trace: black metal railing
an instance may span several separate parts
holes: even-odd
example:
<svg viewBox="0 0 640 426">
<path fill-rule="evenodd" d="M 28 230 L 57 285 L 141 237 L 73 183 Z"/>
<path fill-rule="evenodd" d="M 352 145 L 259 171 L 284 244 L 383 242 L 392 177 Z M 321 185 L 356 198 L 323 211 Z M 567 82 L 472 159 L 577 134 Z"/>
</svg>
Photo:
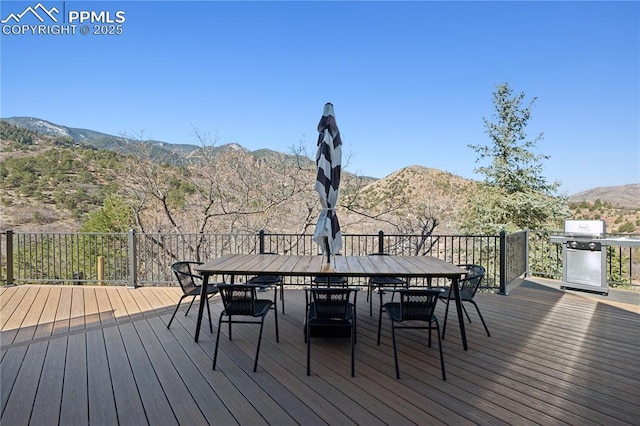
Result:
<svg viewBox="0 0 640 426">
<path fill-rule="evenodd" d="M 262 231 L 255 234 L 188 234 L 154 233 L 55 233 L 17 232 L 7 231 L 0 234 L 0 280 L 6 284 L 25 283 L 128 285 L 134 287 L 142 285 L 176 285 L 169 266 L 177 260 L 205 261 L 225 254 L 271 252 L 283 254 L 320 254 L 311 234 L 272 234 Z M 365 255 L 381 252 L 397 255 L 430 255 L 455 264 L 473 263 L 483 265 L 488 272 L 482 286 L 484 290 L 506 293 L 507 284 L 519 276 L 528 275 L 558 279 L 562 278 L 562 247 L 549 242 L 550 232 L 526 231 L 496 235 L 406 235 L 378 233 L 374 234 L 343 234 L 343 255 Z M 639 279 L 636 274 L 640 271 L 638 250 L 627 247 L 608 247 L 609 282 L 614 285 L 619 284 L 638 285 Z"/>
</svg>

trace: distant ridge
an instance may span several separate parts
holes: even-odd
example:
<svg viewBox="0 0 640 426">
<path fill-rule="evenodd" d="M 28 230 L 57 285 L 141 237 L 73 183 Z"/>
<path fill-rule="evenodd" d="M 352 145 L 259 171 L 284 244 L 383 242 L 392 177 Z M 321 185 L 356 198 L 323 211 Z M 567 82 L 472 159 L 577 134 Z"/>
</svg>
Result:
<svg viewBox="0 0 640 426">
<path fill-rule="evenodd" d="M 569 198 L 569 201 L 578 203 L 583 201 L 590 202 L 594 202 L 599 199 L 602 202 L 608 202 L 615 207 L 634 209 L 640 208 L 640 183 L 636 184 L 630 184 L 618 186 L 598 187 L 577 193 Z"/>
<path fill-rule="evenodd" d="M 178 144 L 153 140 L 134 140 L 86 129 L 69 127 L 52 123 L 48 121 L 31 117 L 13 117 L 9 118 L 0 118 L 0 120 L 5 121 L 15 126 L 35 131 L 43 135 L 58 137 L 68 137 L 79 143 L 99 149 L 103 149 L 126 153 L 123 142 L 142 143 L 153 145 L 154 152 L 160 157 L 171 158 L 178 162 L 195 154 L 202 148 L 196 145 L 184 144 Z M 640 183 L 635 183 L 619 186 L 599 187 L 580 192 L 569 197 L 569 202 L 593 202 L 598 199 L 603 202 L 608 202 L 617 207 L 631 209 L 640 208 Z M 287 155 L 264 148 L 251 152 L 258 158 L 279 157 Z M 226 144 L 215 148 L 220 149 L 224 148 L 245 149 L 237 144 Z M 423 166 L 412 166 L 408 168 L 420 168 Z M 370 180 L 378 180 L 378 178 L 366 178 Z M 401 169 L 391 174 L 397 173 L 405 169 Z"/>
<path fill-rule="evenodd" d="M 197 145 L 189 144 L 178 144 L 154 140 L 141 140 L 107 134 L 87 129 L 69 127 L 52 123 L 48 121 L 31 117 L 13 117 L 0 119 L 17 127 L 29 129 L 42 135 L 56 137 L 67 137 L 76 142 L 98 149 L 110 150 L 127 154 L 125 143 L 141 143 L 153 145 L 154 152 L 170 157 L 182 156 L 186 158 L 197 153 L 202 147 Z M 254 156 L 261 158 L 287 155 L 264 148 L 253 152 Z M 216 146 L 215 149 L 246 149 L 235 143 L 230 143 Z"/>
</svg>

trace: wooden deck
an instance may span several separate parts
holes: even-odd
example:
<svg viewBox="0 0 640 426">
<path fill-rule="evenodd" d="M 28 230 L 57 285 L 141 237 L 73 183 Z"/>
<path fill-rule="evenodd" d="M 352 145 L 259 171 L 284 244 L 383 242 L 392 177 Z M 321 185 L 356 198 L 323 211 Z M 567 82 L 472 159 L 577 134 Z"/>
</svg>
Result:
<svg viewBox="0 0 640 426">
<path fill-rule="evenodd" d="M 170 331 L 166 326 L 179 295 L 177 288 L 149 288 L 46 286 L 23 286 L 0 288 L 1 364 L 1 425 L 68 425 L 271 424 L 392 425 L 411 424 L 560 424 L 591 425 L 640 424 L 640 308 L 634 303 L 615 302 L 606 297 L 566 293 L 527 280 L 507 295 L 481 294 L 477 298 L 492 335 L 487 337 L 475 313 L 469 310 L 474 322 L 467 327 L 469 351 L 463 351 L 453 306 L 444 343 L 447 382 L 441 381 L 437 348 L 424 345 L 424 331 L 405 330 L 399 339 L 401 380 L 395 380 L 389 325 L 385 317 L 381 346 L 376 345 L 377 314 L 370 318 L 364 292 L 359 295 L 356 378 L 349 375 L 349 348 L 348 339 L 315 339 L 312 348 L 312 376 L 307 377 L 302 329 L 304 295 L 300 290 L 286 290 L 286 315 L 280 315 L 280 343 L 275 342 L 272 313 L 267 319 L 258 371 L 252 372 L 257 326 L 234 325 L 234 341 L 228 341 L 224 328 L 216 372 L 211 369 L 215 337 L 204 323 L 199 343 L 193 342 L 196 308 L 184 316 L 185 307 L 178 313 Z M 222 303 L 214 297 L 211 307 L 215 327 Z M 444 304 L 440 304 L 438 317 L 443 320 Z"/>
</svg>

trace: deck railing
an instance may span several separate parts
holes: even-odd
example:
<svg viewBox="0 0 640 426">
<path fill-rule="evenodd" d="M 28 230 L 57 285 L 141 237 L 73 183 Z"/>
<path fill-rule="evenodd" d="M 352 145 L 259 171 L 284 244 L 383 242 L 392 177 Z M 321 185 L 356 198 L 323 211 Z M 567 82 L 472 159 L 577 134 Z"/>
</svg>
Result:
<svg viewBox="0 0 640 426">
<path fill-rule="evenodd" d="M 276 252 L 282 254 L 318 254 L 318 246 L 312 239 L 312 234 L 270 234 L 263 231 L 255 234 L 188 234 L 154 233 L 55 233 L 6 231 L 0 235 L 0 280 L 7 284 L 24 283 L 128 285 L 134 287 L 144 285 L 176 285 L 169 266 L 177 260 L 190 260 L 203 261 L 232 253 Z M 343 255 L 365 255 L 381 252 L 397 255 L 431 255 L 455 264 L 470 263 L 480 264 L 488 270 L 482 289 L 506 293 L 507 284 L 521 275 L 532 275 L 558 279 L 562 277 L 562 247 L 549 242 L 550 233 L 523 231 L 517 233 L 494 235 L 432 235 L 425 237 L 420 235 L 374 234 L 343 234 Z M 640 271 L 638 249 L 611 247 L 608 253 L 609 282 L 614 285 L 620 283 L 638 285 L 638 278 L 634 273 Z"/>
</svg>

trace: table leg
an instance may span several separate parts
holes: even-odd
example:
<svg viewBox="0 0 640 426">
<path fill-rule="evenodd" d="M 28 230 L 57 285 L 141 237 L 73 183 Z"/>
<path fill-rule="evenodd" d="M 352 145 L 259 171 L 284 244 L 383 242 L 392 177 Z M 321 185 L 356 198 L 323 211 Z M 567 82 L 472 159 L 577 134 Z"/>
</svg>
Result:
<svg viewBox="0 0 640 426">
<path fill-rule="evenodd" d="M 203 313 L 207 298 L 208 283 L 209 279 L 209 274 L 203 274 L 203 278 L 201 288 L 200 302 L 198 312 L 196 327 L 195 336 L 194 341 L 198 342 L 201 324 Z"/>
<path fill-rule="evenodd" d="M 463 345 L 464 350 L 468 350 L 466 335 L 464 319 L 463 314 L 463 310 L 460 293 L 459 282 L 459 278 L 452 278 L 452 284 L 454 291 L 456 307 L 459 323 Z"/>
</svg>

